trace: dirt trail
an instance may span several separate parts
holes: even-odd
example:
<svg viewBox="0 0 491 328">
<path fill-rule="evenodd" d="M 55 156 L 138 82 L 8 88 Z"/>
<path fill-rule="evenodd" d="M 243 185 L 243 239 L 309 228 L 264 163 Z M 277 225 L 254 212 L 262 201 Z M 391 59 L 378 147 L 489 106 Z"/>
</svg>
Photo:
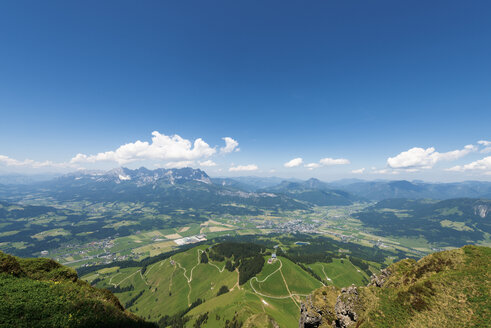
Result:
<svg viewBox="0 0 491 328">
<path fill-rule="evenodd" d="M 120 284 L 134 275 L 139 272 L 140 272 L 141 275 L 141 269 L 140 269 L 136 271 L 127 277 L 122 280 L 118 283 L 117 284 L 113 284 L 114 287 L 116 287 L 120 285 Z"/>
<path fill-rule="evenodd" d="M 187 269 L 182 266 L 179 262 L 175 261 L 174 262 L 178 267 L 184 271 L 183 274 L 186 279 L 188 284 L 189 290 L 187 297 L 188 301 L 188 307 L 191 306 L 190 297 L 190 296 L 192 289 L 191 282 L 193 278 L 192 275 L 193 275 L 193 271 L 200 263 L 200 254 L 203 253 L 203 250 L 198 249 L 197 252 L 197 264 L 191 268 L 189 278 L 187 275 Z M 172 258 L 169 259 L 172 260 Z"/>
<path fill-rule="evenodd" d="M 235 271 L 237 274 L 237 279 L 236 284 L 229 290 L 232 291 L 236 288 L 240 289 L 239 280 L 239 272 L 237 268 L 236 267 Z"/>
<path fill-rule="evenodd" d="M 276 299 L 284 299 L 291 298 L 297 307 L 299 307 L 293 296 L 307 296 L 309 295 L 291 293 L 284 277 L 281 268 L 282 270 L 282 262 L 279 258 L 278 260 L 280 263 L 280 267 L 271 273 L 262 280 L 258 280 L 258 278 L 254 277 L 250 279 L 250 286 L 254 292 L 258 295 L 265 297 Z M 282 296 L 276 296 L 264 294 L 260 292 L 257 291 L 254 287 L 252 283 L 253 279 L 260 283 L 264 282 L 274 274 L 279 271 L 280 271 L 281 276 L 289 294 L 290 295 Z"/>
<path fill-rule="evenodd" d="M 292 300 L 299 309 L 300 311 L 300 307 L 298 303 L 297 305 L 297 302 L 293 296 L 293 295 L 290 290 L 285 278 L 284 277 L 282 270 L 280 270 L 281 275 L 284 283 L 290 296 Z"/>
</svg>

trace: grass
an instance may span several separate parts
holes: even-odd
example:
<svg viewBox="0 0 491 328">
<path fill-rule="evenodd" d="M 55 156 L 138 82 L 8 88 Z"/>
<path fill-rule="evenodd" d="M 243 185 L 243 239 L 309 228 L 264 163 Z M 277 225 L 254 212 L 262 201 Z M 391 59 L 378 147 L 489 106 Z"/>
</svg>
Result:
<svg viewBox="0 0 491 328">
<path fill-rule="evenodd" d="M 317 262 L 313 264 L 305 265 L 312 269 L 317 275 L 323 279 L 327 280 L 329 284 L 331 284 L 337 287 L 344 287 L 352 285 L 350 284 L 360 285 L 364 285 L 367 283 L 364 279 L 368 278 L 364 272 L 358 272 L 358 269 L 347 259 L 333 259 L 333 262 L 329 263 L 321 263 Z M 326 279 L 326 276 L 331 279 L 331 281 Z M 321 269 L 324 268 L 324 271 Z"/>
<path fill-rule="evenodd" d="M 313 290 L 321 287 L 323 284 L 316 279 L 311 276 L 311 275 L 289 260 L 281 257 L 281 260 L 283 264 L 282 269 L 283 275 L 288 284 L 291 293 L 302 294 L 309 294 Z"/>
</svg>

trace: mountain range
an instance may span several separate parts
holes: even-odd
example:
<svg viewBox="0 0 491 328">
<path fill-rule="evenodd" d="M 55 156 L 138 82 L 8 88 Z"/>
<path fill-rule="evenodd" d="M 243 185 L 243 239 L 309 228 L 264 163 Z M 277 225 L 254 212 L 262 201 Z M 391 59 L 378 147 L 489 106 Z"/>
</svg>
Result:
<svg viewBox="0 0 491 328">
<path fill-rule="evenodd" d="M 350 179 L 328 183 L 312 178 L 307 181 L 266 177 L 211 178 L 203 170 L 190 168 L 150 170 L 144 167 L 132 169 L 122 167 L 107 171 L 79 171 L 45 181 L 39 181 L 26 184 L 8 184 L 0 185 L 0 198 L 16 201 L 28 195 L 36 194 L 46 196 L 59 201 L 75 200 L 100 201 L 131 201 L 158 202 L 171 208 L 206 208 L 226 204 L 238 204 L 271 210 L 284 209 L 305 209 L 312 205 L 349 205 L 355 202 L 376 201 L 393 198 L 422 199 L 477 198 L 491 198 L 491 182 L 473 181 L 450 183 L 430 183 L 418 181 L 367 181 Z M 26 181 L 17 176 L 16 181 Z"/>
</svg>

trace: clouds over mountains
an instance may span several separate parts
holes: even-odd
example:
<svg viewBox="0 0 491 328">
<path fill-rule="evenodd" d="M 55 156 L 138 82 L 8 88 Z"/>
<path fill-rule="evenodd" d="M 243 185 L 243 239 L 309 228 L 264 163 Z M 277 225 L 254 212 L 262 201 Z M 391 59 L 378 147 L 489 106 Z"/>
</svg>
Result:
<svg viewBox="0 0 491 328">
<path fill-rule="evenodd" d="M 222 137 L 223 144 L 212 146 L 202 138 L 192 140 L 186 139 L 178 135 L 166 135 L 154 130 L 150 141 L 138 140 L 124 144 L 112 150 L 91 154 L 79 153 L 66 162 L 38 161 L 30 159 L 19 160 L 0 154 L 0 166 L 22 169 L 55 169 L 74 170 L 80 168 L 94 167 L 99 168 L 102 162 L 120 166 L 135 163 L 134 165 L 149 165 L 168 168 L 199 167 L 210 169 L 216 173 L 226 171 L 235 173 L 246 172 L 271 173 L 281 168 L 281 164 L 274 161 L 269 163 L 270 167 L 266 168 L 267 162 L 259 162 L 258 158 L 247 157 L 245 163 L 228 162 L 224 159 L 239 151 L 239 142 L 231 137 Z M 479 158 L 491 151 L 491 141 L 481 140 L 474 144 L 470 144 L 458 149 L 445 152 L 437 151 L 436 147 L 414 147 L 389 157 L 375 159 L 382 165 L 378 167 L 363 161 L 357 160 L 352 163 L 357 167 L 350 166 L 351 161 L 346 158 L 325 157 L 313 162 L 305 161 L 303 157 L 296 157 L 282 164 L 285 172 L 295 172 L 299 174 L 304 174 L 310 170 L 338 166 L 338 170 L 330 170 L 341 175 L 344 166 L 346 175 L 383 175 L 406 174 L 425 171 L 433 169 L 451 175 L 458 173 L 470 175 L 491 175 L 491 156 Z M 467 163 L 463 160 L 467 155 L 470 159 Z"/>
<path fill-rule="evenodd" d="M 177 135 L 169 136 L 162 134 L 155 130 L 152 134 L 152 142 L 143 142 L 138 140 L 135 142 L 125 144 L 112 151 L 102 152 L 94 155 L 78 154 L 70 160 L 71 163 L 93 163 L 101 161 L 114 161 L 121 165 L 140 160 L 152 160 L 163 161 L 167 160 L 174 161 L 189 161 L 206 158 L 214 155 L 217 151 L 215 147 L 210 147 L 203 139 L 199 138 L 192 142 Z M 225 148 L 235 147 L 229 145 L 231 141 L 227 140 Z M 238 145 L 232 138 L 227 138 L 233 141 Z"/>
</svg>

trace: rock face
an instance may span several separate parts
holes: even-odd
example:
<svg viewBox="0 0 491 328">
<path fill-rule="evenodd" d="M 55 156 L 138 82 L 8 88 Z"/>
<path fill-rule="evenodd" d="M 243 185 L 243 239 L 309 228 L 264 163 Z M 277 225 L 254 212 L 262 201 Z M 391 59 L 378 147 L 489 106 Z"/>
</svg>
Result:
<svg viewBox="0 0 491 328">
<path fill-rule="evenodd" d="M 349 327 L 357 322 L 358 318 L 357 309 L 359 302 L 359 296 L 357 288 L 353 285 L 347 288 L 342 288 L 341 293 L 338 297 L 335 307 L 335 311 L 337 319 L 333 322 L 332 326 L 336 328 L 345 328 Z"/>
<path fill-rule="evenodd" d="M 385 283 L 386 281 L 389 277 L 391 273 L 390 270 L 386 269 L 383 269 L 379 275 L 372 275 L 370 284 L 367 286 L 371 286 L 382 287 Z"/>
<path fill-rule="evenodd" d="M 312 300 L 312 296 L 310 295 L 306 298 L 306 303 L 301 303 L 301 314 L 299 324 L 299 328 L 315 328 L 319 327 L 322 322 L 322 311 L 313 305 Z"/>
</svg>

